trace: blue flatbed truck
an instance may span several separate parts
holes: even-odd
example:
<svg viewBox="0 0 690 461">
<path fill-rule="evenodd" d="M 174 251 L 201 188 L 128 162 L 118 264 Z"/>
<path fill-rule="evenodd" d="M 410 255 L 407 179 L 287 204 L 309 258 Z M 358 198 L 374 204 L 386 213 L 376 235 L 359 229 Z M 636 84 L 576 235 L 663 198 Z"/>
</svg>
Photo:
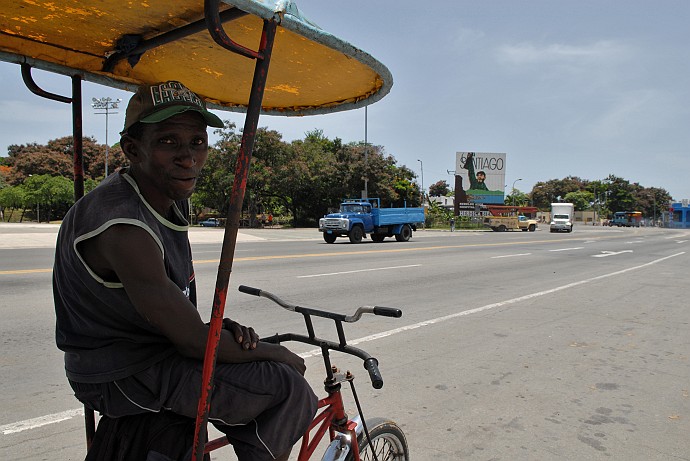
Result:
<svg viewBox="0 0 690 461">
<path fill-rule="evenodd" d="M 328 214 L 319 220 L 319 231 L 323 233 L 324 240 L 328 243 L 334 243 L 337 237 L 348 237 L 351 243 L 359 243 L 368 235 L 375 242 L 381 242 L 387 237 L 395 237 L 396 241 L 403 242 L 409 241 L 412 236 L 412 232 L 417 230 L 417 226 L 423 224 L 425 218 L 423 208 L 380 208 L 380 199 L 375 198 L 367 199 L 346 199 L 341 203 L 339 212 Z"/>
</svg>

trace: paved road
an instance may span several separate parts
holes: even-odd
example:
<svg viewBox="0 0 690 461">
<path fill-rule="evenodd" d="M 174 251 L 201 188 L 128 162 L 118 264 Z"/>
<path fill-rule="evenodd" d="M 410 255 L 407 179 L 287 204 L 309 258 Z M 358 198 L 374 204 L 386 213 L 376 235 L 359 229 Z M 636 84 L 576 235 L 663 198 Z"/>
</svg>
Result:
<svg viewBox="0 0 690 461">
<path fill-rule="evenodd" d="M 379 359 L 386 386 L 380 391 L 371 389 L 360 363 L 341 357 L 335 363 L 354 372 L 367 416 L 389 416 L 405 428 L 414 460 L 690 460 L 690 339 L 687 333 L 690 320 L 686 292 L 690 237 L 687 232 L 659 229 L 607 229 L 581 227 L 572 234 L 528 233 L 466 233 L 418 232 L 410 243 L 325 244 L 319 237 L 296 231 L 271 239 L 265 234 L 238 244 L 231 286 L 246 284 L 261 287 L 303 305 L 328 307 L 343 313 L 362 303 L 403 307 L 403 319 L 368 318 L 346 328 L 346 334 Z M 0 459 L 80 459 L 83 455 L 83 429 L 76 404 L 65 382 L 60 355 L 53 346 L 53 321 L 50 294 L 50 248 L 0 249 L 0 298 L 3 377 L 0 383 Z M 277 310 L 266 301 L 231 292 L 226 311 L 243 322 L 257 326 L 261 335 L 302 328 L 299 316 Z M 202 316 L 208 316 L 219 248 L 218 242 L 194 242 Z M 308 378 L 317 390 L 322 377 L 318 359 L 307 346 L 295 349 L 307 356 Z M 12 271 L 23 254 L 33 254 L 31 271 Z"/>
</svg>

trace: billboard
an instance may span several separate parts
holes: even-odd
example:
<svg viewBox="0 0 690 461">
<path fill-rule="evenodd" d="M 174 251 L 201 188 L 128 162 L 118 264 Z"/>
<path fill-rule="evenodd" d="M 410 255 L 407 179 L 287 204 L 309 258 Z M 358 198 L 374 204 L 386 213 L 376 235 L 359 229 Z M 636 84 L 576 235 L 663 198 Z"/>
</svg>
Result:
<svg viewBox="0 0 690 461">
<path fill-rule="evenodd" d="M 505 173 L 506 153 L 456 152 L 456 179 L 456 196 L 461 202 L 470 203 L 504 204 Z"/>
</svg>

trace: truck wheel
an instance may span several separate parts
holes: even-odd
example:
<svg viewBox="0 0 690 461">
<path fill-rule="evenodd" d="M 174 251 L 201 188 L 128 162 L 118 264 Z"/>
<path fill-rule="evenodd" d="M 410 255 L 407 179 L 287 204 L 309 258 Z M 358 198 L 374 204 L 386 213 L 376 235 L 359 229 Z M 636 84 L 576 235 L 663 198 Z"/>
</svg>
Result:
<svg viewBox="0 0 690 461">
<path fill-rule="evenodd" d="M 536 229 L 536 225 L 532 224 L 529 227 L 529 232 L 534 232 Z"/>
<path fill-rule="evenodd" d="M 527 232 L 528 230 L 528 228 L 521 228 L 520 230 L 524 232 Z"/>
<path fill-rule="evenodd" d="M 324 241 L 327 243 L 331 244 L 335 242 L 337 237 L 335 234 L 329 234 L 325 232 L 323 234 Z"/>
<path fill-rule="evenodd" d="M 407 224 L 404 224 L 401 229 L 400 233 L 395 235 L 396 241 L 401 242 L 405 242 L 409 241 L 412 235 L 412 231 L 411 227 Z"/>
<path fill-rule="evenodd" d="M 353 226 L 349 233 L 349 239 L 351 243 L 361 243 L 363 236 L 363 230 L 361 226 Z"/>
<path fill-rule="evenodd" d="M 508 228 L 504 225 L 500 225 L 499 227 L 498 225 L 497 231 L 500 232 L 505 232 L 507 229 Z"/>
<path fill-rule="evenodd" d="M 383 241 L 386 236 L 383 234 L 370 234 L 370 236 L 373 242 L 375 242 L 379 243 Z"/>
</svg>

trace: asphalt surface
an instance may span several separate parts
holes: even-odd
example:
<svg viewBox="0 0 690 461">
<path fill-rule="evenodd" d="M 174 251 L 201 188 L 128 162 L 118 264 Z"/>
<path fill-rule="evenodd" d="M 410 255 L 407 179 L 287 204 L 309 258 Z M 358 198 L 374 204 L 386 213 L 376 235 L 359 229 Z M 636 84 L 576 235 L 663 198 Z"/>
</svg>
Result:
<svg viewBox="0 0 690 461">
<path fill-rule="evenodd" d="M 267 301 L 238 293 L 235 286 L 245 284 L 269 290 L 295 303 L 347 313 L 361 303 L 398 307 L 405 313 L 400 320 L 370 316 L 345 328 L 348 340 L 377 357 L 385 384 L 382 390 L 372 390 L 360 361 L 336 355 L 334 364 L 353 371 L 367 417 L 389 417 L 404 428 L 413 460 L 596 460 L 673 461 L 690 459 L 690 342 L 686 287 L 690 264 L 690 232 L 665 229 L 628 229 L 577 227 L 572 234 L 518 233 L 418 231 L 407 244 L 394 241 L 326 244 L 315 229 L 243 229 L 236 252 L 226 312 L 243 323 L 254 326 L 262 336 L 285 331 L 304 332 L 301 316 L 277 308 Z M 0 249 L 0 325 L 2 378 L 0 384 L 0 460 L 84 459 L 83 427 L 79 407 L 65 381 L 60 352 L 55 349 L 50 281 L 51 247 Z M 192 229 L 201 318 L 208 318 L 223 231 L 219 229 Z M 306 357 L 308 382 L 322 395 L 323 366 L 312 347 L 298 344 L 291 348 Z M 14 233 L 47 234 L 48 243 L 56 231 L 42 226 L 10 229 Z M 318 332 L 331 332 L 322 321 L 315 323 Z M 213 459 L 236 459 L 225 451 Z M 2 228 L 0 241 L 5 241 L 8 229 Z"/>
</svg>

